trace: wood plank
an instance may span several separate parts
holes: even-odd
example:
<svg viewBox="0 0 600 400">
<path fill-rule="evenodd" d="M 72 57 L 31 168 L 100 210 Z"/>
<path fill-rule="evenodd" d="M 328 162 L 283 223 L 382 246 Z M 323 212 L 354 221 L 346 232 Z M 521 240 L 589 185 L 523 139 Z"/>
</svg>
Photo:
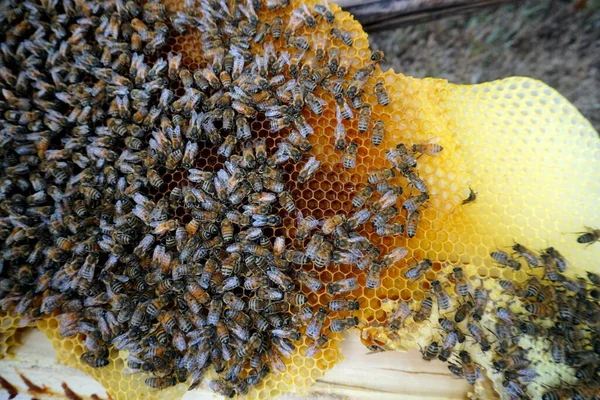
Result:
<svg viewBox="0 0 600 400">
<path fill-rule="evenodd" d="M 365 31 L 370 32 L 423 22 L 472 11 L 485 7 L 489 7 L 520 0 L 367 0 L 363 1 L 357 0 L 333 0 L 346 11 L 350 12 L 362 24 Z"/>
<path fill-rule="evenodd" d="M 342 345 L 345 360 L 338 364 L 312 387 L 307 397 L 289 393 L 281 399 L 295 400 L 306 399 L 334 399 L 389 400 L 401 398 L 406 399 L 464 399 L 469 388 L 464 380 L 455 379 L 448 371 L 444 364 L 437 362 L 425 362 L 417 350 L 406 353 L 395 352 L 371 354 L 362 345 L 356 334 L 349 337 Z M 0 375 L 17 387 L 25 388 L 18 374 L 22 373 L 37 385 L 45 385 L 57 393 L 62 393 L 61 383 L 65 382 L 77 393 L 86 396 L 94 394 L 107 398 L 104 389 L 93 379 L 78 370 L 57 364 L 55 353 L 46 337 L 38 330 L 30 330 L 23 335 L 23 343 L 14 356 L 0 361 Z M 187 393 L 184 399 L 189 400 L 215 398 L 214 394 L 201 390 Z M 19 399 L 30 399 L 31 396 L 22 395 Z M 4 394 L 0 389 L 0 400 Z"/>
</svg>

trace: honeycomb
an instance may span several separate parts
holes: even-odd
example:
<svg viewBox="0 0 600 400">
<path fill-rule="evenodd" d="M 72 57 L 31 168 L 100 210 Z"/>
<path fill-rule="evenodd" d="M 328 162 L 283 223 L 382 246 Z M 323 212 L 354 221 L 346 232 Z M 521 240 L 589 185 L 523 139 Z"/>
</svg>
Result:
<svg viewBox="0 0 600 400">
<path fill-rule="evenodd" d="M 368 224 L 361 232 L 385 254 L 398 247 L 405 247 L 410 253 L 400 262 L 382 271 L 380 288 L 366 289 L 367 272 L 358 272 L 343 263 L 322 270 L 307 266 L 303 267 L 324 283 L 356 276 L 360 287 L 348 295 L 360 303 L 361 309 L 354 313 L 359 319 L 363 337 L 370 338 L 370 330 L 385 322 L 393 304 L 400 300 L 420 302 L 431 291 L 431 283 L 447 263 L 464 265 L 470 278 L 527 279 L 526 270 L 516 273 L 498 267 L 488 256 L 491 251 L 512 245 L 513 239 L 536 250 L 552 243 L 576 266 L 592 266 L 598 255 L 598 248 L 577 245 L 574 233 L 584 226 L 600 226 L 592 201 L 600 195 L 600 181 L 593 166 L 600 158 L 599 138 L 588 122 L 561 96 L 540 82 L 525 78 L 512 78 L 480 85 L 462 86 L 435 79 L 415 79 L 391 72 L 376 71 L 364 90 L 371 94 L 377 79 L 383 79 L 390 98 L 390 106 L 380 106 L 374 94 L 365 99 L 373 106 L 372 121 L 381 120 L 386 123 L 386 133 L 380 147 L 372 146 L 369 134 L 359 133 L 357 117 L 346 125 L 347 139 L 358 144 L 356 168 L 348 170 L 342 166 L 342 153 L 334 149 L 335 109 L 333 96 L 319 88 L 316 93 L 330 105 L 319 117 L 305 111 L 304 116 L 315 132 L 308 137 L 313 147 L 311 152 L 322 165 L 308 183 L 299 183 L 297 178 L 302 164 L 286 164 L 283 177 L 299 211 L 320 220 L 342 212 L 350 214 L 353 195 L 365 185 L 368 174 L 376 169 L 389 167 L 384 151 L 400 142 L 415 144 L 435 139 L 445 148 L 439 157 L 422 156 L 419 160 L 419 172 L 428 186 L 431 197 L 422 213 L 416 237 L 379 237 Z M 124 355 L 112 350 L 108 367 L 95 369 L 81 363 L 82 337 L 61 338 L 57 331 L 58 319 L 51 317 L 38 322 L 38 327 L 49 337 L 61 362 L 81 369 L 99 381 L 114 399 L 180 397 L 187 388 L 182 384 L 160 392 L 146 388 L 143 374 L 124 374 Z M 342 358 L 339 346 L 341 335 L 332 334 L 326 348 L 310 360 L 303 356 L 307 339 L 296 346 L 295 355 L 286 361 L 287 371 L 270 375 L 247 396 L 259 398 L 272 398 L 289 391 L 302 392 Z M 336 5 L 330 4 L 338 25 L 353 34 L 354 46 L 338 48 L 351 64 L 350 75 L 367 64 L 371 54 L 366 35 L 356 21 Z M 162 53 L 183 53 L 182 66 L 192 70 L 205 65 L 200 34 L 171 35 Z M 401 341 L 388 344 L 397 350 L 426 345 L 431 335 L 430 327 L 411 325 L 400 333 Z M 267 138 L 267 146 L 274 149 L 288 131 L 271 132 L 266 121 L 259 117 L 252 125 L 253 135 Z M 162 192 L 151 192 L 156 201 L 174 189 L 188 185 L 186 171 L 176 170 L 161 176 L 167 185 Z M 285 237 L 287 245 L 298 247 L 295 219 L 282 210 L 283 225 L 273 230 L 272 235 Z M 432 260 L 433 266 L 423 280 L 409 281 L 403 275 L 413 262 L 426 258 Z M 223 159 L 213 147 L 200 152 L 196 168 L 217 170 L 222 167 Z M 3 350 L 13 345 L 15 326 L 11 317 L 3 317 L 1 326 Z M 332 297 L 322 288 L 318 293 L 304 292 L 313 308 L 326 305 Z M 258 17 L 270 19 L 300 6 L 301 2 L 293 1 L 289 8 L 272 12 L 262 9 Z M 165 2 L 170 11 L 184 10 L 187 5 L 179 1 Z M 471 189 L 478 194 L 475 202 L 463 205 Z M 180 210 L 175 213 L 185 224 L 191 219 Z M 278 50 L 285 46 L 284 39 L 274 42 Z M 318 25 L 321 35 L 326 33 L 324 26 Z M 400 202 L 412 194 L 404 192 Z M 401 177 L 395 182 L 406 185 Z M 174 88 L 179 96 L 183 88 Z M 335 40 L 327 45 L 338 47 Z M 303 2 L 312 7 L 316 2 Z"/>
</svg>

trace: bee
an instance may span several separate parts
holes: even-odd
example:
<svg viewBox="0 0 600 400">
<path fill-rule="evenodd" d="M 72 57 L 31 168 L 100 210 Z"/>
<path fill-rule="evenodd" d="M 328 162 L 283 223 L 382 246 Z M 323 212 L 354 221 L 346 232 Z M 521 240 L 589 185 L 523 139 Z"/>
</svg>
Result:
<svg viewBox="0 0 600 400">
<path fill-rule="evenodd" d="M 283 27 L 283 21 L 281 17 L 280 16 L 276 16 L 271 22 L 271 27 L 270 32 L 274 39 L 278 40 L 281 36 L 282 31 Z"/>
<path fill-rule="evenodd" d="M 314 174 L 320 165 L 320 161 L 317 161 L 315 157 L 311 157 L 302 168 L 299 173 L 297 178 L 298 182 L 303 183 L 309 180 Z"/>
<path fill-rule="evenodd" d="M 438 156 L 444 148 L 436 143 L 439 138 L 435 138 L 437 139 L 432 139 L 420 144 L 413 144 L 412 149 L 413 153 L 419 153 L 428 155 L 433 156 Z"/>
<path fill-rule="evenodd" d="M 309 41 L 306 37 L 302 36 L 291 36 L 288 41 L 290 44 L 299 50 L 303 51 L 307 51 L 310 49 L 310 45 Z"/>
<path fill-rule="evenodd" d="M 346 45 L 350 47 L 352 47 L 353 43 L 352 35 L 348 32 L 338 28 L 332 28 L 330 31 L 330 35 L 334 37 L 336 39 L 341 41 Z"/>
<path fill-rule="evenodd" d="M 454 320 L 456 323 L 460 323 L 465 320 L 470 313 L 473 309 L 474 305 L 471 301 L 466 301 L 456 310 Z"/>
<path fill-rule="evenodd" d="M 253 119 L 256 117 L 257 111 L 252 107 L 242 102 L 235 100 L 231 103 L 231 107 L 240 114 L 246 117 L 247 118 Z"/>
<path fill-rule="evenodd" d="M 409 182 L 414 188 L 423 193 L 427 192 L 427 186 L 426 184 L 420 176 L 415 172 L 407 168 L 403 169 L 403 173 Z"/>
<path fill-rule="evenodd" d="M 379 120 L 375 122 L 371 136 L 371 141 L 374 146 L 379 146 L 382 142 L 385 135 L 385 125 L 383 121 Z"/>
<path fill-rule="evenodd" d="M 499 283 L 500 287 L 510 294 L 514 295 L 518 297 L 522 297 L 523 291 L 522 293 L 522 288 L 516 283 L 512 281 L 506 280 L 501 280 L 497 283 Z"/>
<path fill-rule="evenodd" d="M 190 141 L 188 141 L 186 145 L 184 154 L 182 160 L 182 167 L 186 169 L 190 169 L 195 162 L 198 154 L 199 148 L 197 143 Z"/>
<path fill-rule="evenodd" d="M 462 203 L 463 205 L 471 203 L 476 201 L 477 193 L 475 192 L 470 188 L 469 189 L 469 194 L 467 198 L 462 201 Z"/>
<path fill-rule="evenodd" d="M 331 332 L 342 332 L 357 326 L 359 323 L 359 319 L 355 316 L 351 316 L 345 318 L 332 320 L 330 324 L 329 328 Z"/>
<path fill-rule="evenodd" d="M 398 305 L 393 312 L 392 315 L 388 320 L 388 326 L 394 330 L 398 330 L 403 324 L 405 320 L 409 317 L 412 312 L 411 308 L 409 303 L 405 301 L 400 301 Z"/>
<path fill-rule="evenodd" d="M 359 302 L 354 300 L 339 299 L 333 300 L 329 302 L 327 307 L 332 311 L 336 312 L 340 312 L 353 311 L 359 310 L 360 306 Z"/>
<path fill-rule="evenodd" d="M 275 267 L 269 266 L 266 271 L 269 279 L 279 286 L 284 290 L 294 290 L 295 285 L 291 278 Z"/>
<path fill-rule="evenodd" d="M 314 218 L 315 217 L 309 216 L 304 219 L 302 212 L 298 210 L 297 215 L 297 224 L 296 239 L 300 241 L 304 240 L 310 232 L 319 226 L 319 221 Z"/>
<path fill-rule="evenodd" d="M 448 363 L 448 368 L 451 373 L 456 376 L 460 378 L 462 378 L 464 377 L 464 373 L 463 368 L 453 363 Z"/>
<path fill-rule="evenodd" d="M 428 319 L 431 315 L 432 310 L 433 306 L 433 299 L 430 297 L 426 297 L 421 303 L 419 310 L 417 311 L 413 317 L 413 320 L 417 323 L 423 322 L 424 321 Z"/>
<path fill-rule="evenodd" d="M 231 385 L 227 381 L 223 379 L 217 380 L 212 380 L 209 384 L 210 389 L 226 398 L 231 398 L 235 395 L 235 391 Z M 159 378 L 147 378 L 150 379 L 161 379 Z"/>
<path fill-rule="evenodd" d="M 373 262 L 370 267 L 368 273 L 366 281 L 366 287 L 370 289 L 375 289 L 379 288 L 381 281 L 382 263 L 378 262 Z"/>
<path fill-rule="evenodd" d="M 422 356 L 425 361 L 431 361 L 431 360 L 436 358 L 440 350 L 439 344 L 436 342 L 432 342 L 423 350 L 421 350 Z"/>
<path fill-rule="evenodd" d="M 404 275 L 406 279 L 414 280 L 418 280 L 422 278 L 425 273 L 432 267 L 432 263 L 429 259 L 425 259 L 416 265 L 405 272 Z"/>
<path fill-rule="evenodd" d="M 483 330 L 477 322 L 471 321 L 467 325 L 467 329 L 484 352 L 489 350 L 491 347 L 490 343 L 484 335 Z"/>
<path fill-rule="evenodd" d="M 434 293 L 437 299 L 439 307 L 445 310 L 449 308 L 450 306 L 450 299 L 447 293 L 444 289 L 441 283 L 437 280 L 432 280 L 431 283 L 433 290 Z"/>
<path fill-rule="evenodd" d="M 327 343 L 329 339 L 327 335 L 323 334 L 321 334 L 318 338 L 313 341 L 306 349 L 304 355 L 309 358 L 313 358 L 325 345 Z"/>
<path fill-rule="evenodd" d="M 321 336 L 321 332 L 325 321 L 325 319 L 328 313 L 326 309 L 321 307 L 317 311 L 312 317 L 308 323 L 306 330 L 306 335 L 314 340 L 316 340 Z"/>
<path fill-rule="evenodd" d="M 532 276 L 531 278 L 527 280 L 525 287 L 525 290 L 523 294 L 524 298 L 528 298 L 532 297 L 537 299 L 537 298 L 539 294 L 542 289 L 542 285 L 540 280 L 536 276 Z"/>
<path fill-rule="evenodd" d="M 460 358 L 464 375 L 467 381 L 470 385 L 474 385 L 477 379 L 479 378 L 480 374 L 475 364 L 472 360 L 469 353 L 463 349 L 459 354 L 459 358 Z"/>
<path fill-rule="evenodd" d="M 148 178 L 148 182 L 153 186 L 158 189 L 160 189 L 165 183 L 160 176 L 156 171 L 150 168 L 146 173 L 146 178 Z"/>
<path fill-rule="evenodd" d="M 319 4 L 315 5 L 314 9 L 315 13 L 319 14 L 320 16 L 326 20 L 330 24 L 334 22 L 335 18 L 334 14 L 332 12 L 327 3 L 323 4 Z"/>
<path fill-rule="evenodd" d="M 285 253 L 285 259 L 289 262 L 295 264 L 302 265 L 308 263 L 309 258 L 308 257 L 305 253 L 300 251 L 294 250 L 286 250 Z"/>
<path fill-rule="evenodd" d="M 358 284 L 356 278 L 348 278 L 337 281 L 331 282 L 327 284 L 327 292 L 332 295 L 336 295 L 341 294 L 352 291 L 358 288 Z"/>
<path fill-rule="evenodd" d="M 370 173 L 368 177 L 368 183 L 375 184 L 386 181 L 396 176 L 394 169 L 381 169 L 383 170 L 378 170 Z"/>
<path fill-rule="evenodd" d="M 458 327 L 454 322 L 447 318 L 443 317 L 438 319 L 438 322 L 440 325 L 446 332 L 451 333 L 451 332 L 457 334 L 456 338 L 459 343 L 463 343 L 466 339 L 466 337 L 464 334 Z"/>
<path fill-rule="evenodd" d="M 455 267 L 453 270 L 452 279 L 455 285 L 456 292 L 460 295 L 464 297 L 469 295 L 469 285 L 467 280 L 464 275 L 463 269 L 460 267 Z"/>
<path fill-rule="evenodd" d="M 370 57 L 371 61 L 375 62 L 379 62 L 385 60 L 385 56 L 383 51 L 379 50 L 372 52 L 371 56 Z"/>
<path fill-rule="evenodd" d="M 551 318 L 554 316 L 555 312 L 553 308 L 547 305 L 543 305 L 538 303 L 530 303 L 525 305 L 525 309 L 537 318 Z"/>
<path fill-rule="evenodd" d="M 328 265 L 331 260 L 332 252 L 334 248 L 333 244 L 326 240 L 324 240 L 320 245 L 314 256 L 314 266 L 321 269 L 324 268 Z"/>
<path fill-rule="evenodd" d="M 109 360 L 102 356 L 98 354 L 91 352 L 86 352 L 81 355 L 81 361 L 82 361 L 86 364 L 94 368 L 99 368 L 107 366 L 109 364 Z"/>
<path fill-rule="evenodd" d="M 334 145 L 337 150 L 342 151 L 346 148 L 346 129 L 342 121 L 341 115 L 338 115 L 337 119 L 337 123 L 334 132 Z"/>
<path fill-rule="evenodd" d="M 233 241 L 233 237 L 234 231 L 233 224 L 228 218 L 224 218 L 221 222 L 221 234 L 225 243 L 228 243 Z"/>
<path fill-rule="evenodd" d="M 519 256 L 524 258 L 530 266 L 535 267 L 539 267 L 540 265 L 540 261 L 536 255 L 525 247 L 517 243 L 516 242 L 512 248 L 515 252 L 519 254 Z"/>
<path fill-rule="evenodd" d="M 545 249 L 545 253 L 549 255 L 554 261 L 557 267 L 560 272 L 564 272 L 566 270 L 567 264 L 566 260 L 557 250 L 552 247 Z"/>
<path fill-rule="evenodd" d="M 342 163 L 345 168 L 348 169 L 354 168 L 356 165 L 356 158 L 358 151 L 358 145 L 356 142 L 352 141 L 346 148 L 342 157 Z"/>
<path fill-rule="evenodd" d="M 389 190 L 382 196 L 378 200 L 373 203 L 372 207 L 373 213 L 377 213 L 390 207 L 395 205 L 398 198 L 398 192 L 394 190 Z"/>
<path fill-rule="evenodd" d="M 230 292 L 226 292 L 223 296 L 222 301 L 233 310 L 241 311 L 245 309 L 246 305 L 244 301 Z"/>
<path fill-rule="evenodd" d="M 284 191 L 278 194 L 279 202 L 282 208 L 291 214 L 292 213 L 296 210 L 295 204 L 293 198 L 288 191 Z"/>
<path fill-rule="evenodd" d="M 315 259 L 320 246 L 323 242 L 324 238 L 324 236 L 320 231 L 316 231 L 312 236 L 309 242 L 306 247 L 306 254 L 311 260 Z"/>
<path fill-rule="evenodd" d="M 512 258 L 510 255 L 503 251 L 497 249 L 497 251 L 490 253 L 491 257 L 502 266 L 508 267 L 518 272 L 521 268 L 520 262 Z"/>
<path fill-rule="evenodd" d="M 326 235 L 332 234 L 334 230 L 339 226 L 340 226 L 346 222 L 346 217 L 342 214 L 337 214 L 325 220 L 322 224 L 322 232 Z"/>
<path fill-rule="evenodd" d="M 580 236 L 577 238 L 577 242 L 581 244 L 587 244 L 587 247 L 588 246 L 598 241 L 600 241 L 600 229 L 596 229 L 589 227 L 585 226 L 586 232 L 579 232 Z"/>
<path fill-rule="evenodd" d="M 540 255 L 545 269 L 545 276 L 552 282 L 559 282 L 565 278 L 559 273 L 558 268 L 555 263 L 553 257 L 545 253 Z"/>
</svg>

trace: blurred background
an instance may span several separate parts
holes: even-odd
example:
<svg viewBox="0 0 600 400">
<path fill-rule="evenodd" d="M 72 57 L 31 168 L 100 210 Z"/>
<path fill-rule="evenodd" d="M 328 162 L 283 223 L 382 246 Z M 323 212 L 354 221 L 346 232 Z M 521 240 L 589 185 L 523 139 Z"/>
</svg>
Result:
<svg viewBox="0 0 600 400">
<path fill-rule="evenodd" d="M 467 13 L 450 12 L 448 16 L 433 21 L 407 25 L 391 29 L 372 28 L 369 36 L 372 48 L 384 50 L 387 60 L 382 64 L 384 69 L 390 68 L 410 76 L 444 78 L 454 83 L 471 84 L 513 76 L 526 76 L 541 80 L 556 89 L 577 107 L 600 133 L 600 0 L 538 0 L 498 2 L 503 4 L 477 8 Z"/>
</svg>

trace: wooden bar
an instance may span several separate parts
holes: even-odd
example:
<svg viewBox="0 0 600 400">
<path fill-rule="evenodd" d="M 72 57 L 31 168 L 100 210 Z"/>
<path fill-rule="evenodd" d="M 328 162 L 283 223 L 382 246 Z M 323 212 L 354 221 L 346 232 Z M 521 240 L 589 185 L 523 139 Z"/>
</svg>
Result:
<svg viewBox="0 0 600 400">
<path fill-rule="evenodd" d="M 345 360 L 339 363 L 311 388 L 308 395 L 286 394 L 281 399 L 293 400 L 308 399 L 390 400 L 395 399 L 464 399 L 469 388 L 466 381 L 455 378 L 441 362 L 425 362 L 417 350 L 406 353 L 396 352 L 369 354 L 367 349 L 363 347 L 354 331 L 342 345 Z M 22 388 L 26 387 L 19 376 L 20 372 L 37 385 L 46 385 L 55 393 L 62 393 L 61 383 L 65 381 L 74 392 L 87 398 L 93 394 L 106 398 L 105 390 L 95 381 L 80 371 L 57 364 L 55 354 L 49 342 L 42 333 L 36 330 L 30 330 L 23 335 L 23 345 L 19 347 L 14 357 L 0 360 L 0 375 L 15 386 Z M 209 399 L 219 398 L 205 389 L 187 393 L 184 400 Z M 19 400 L 30 400 L 32 396 L 24 394 L 19 396 Z M 0 400 L 7 394 L 0 389 Z"/>
<path fill-rule="evenodd" d="M 494 6 L 521 0 L 367 0 L 363 1 L 357 0 L 335 0 L 344 10 L 350 12 L 362 24 L 365 31 L 370 32 L 387 29 L 392 29 L 397 27 L 429 21 L 466 12 L 471 12 L 481 8 Z"/>
</svg>

